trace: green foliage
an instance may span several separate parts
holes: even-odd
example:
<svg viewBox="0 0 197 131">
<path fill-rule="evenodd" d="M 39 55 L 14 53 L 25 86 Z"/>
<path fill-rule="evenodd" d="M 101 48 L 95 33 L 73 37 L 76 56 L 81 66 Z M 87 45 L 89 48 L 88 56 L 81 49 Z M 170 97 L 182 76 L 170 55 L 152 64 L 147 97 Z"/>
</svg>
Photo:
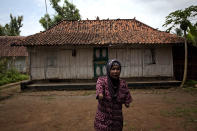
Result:
<svg viewBox="0 0 197 131">
<path fill-rule="evenodd" d="M 195 25 L 189 24 L 189 29 L 187 37 L 189 41 L 190 40 L 193 44 L 193 45 L 197 47 L 197 25 Z"/>
<path fill-rule="evenodd" d="M 50 16 L 48 14 L 45 14 L 45 16 L 40 18 L 41 18 L 39 22 L 41 23 L 42 26 L 43 26 L 43 28 L 46 30 L 47 29 L 47 26 L 48 26 L 49 28 L 52 27 L 55 23 L 51 20 Z M 47 20 L 48 20 L 48 23 L 47 23 Z M 47 25 L 48 24 L 48 25 Z"/>
<path fill-rule="evenodd" d="M 194 87 L 197 83 L 197 81 L 193 80 L 187 80 L 185 84 L 185 87 Z"/>
<path fill-rule="evenodd" d="M 0 25 L 0 36 L 4 36 L 5 35 L 4 31 L 4 27 Z"/>
<path fill-rule="evenodd" d="M 180 28 L 176 28 L 175 30 L 175 34 L 178 36 L 183 36 L 183 33 L 181 29 Z"/>
<path fill-rule="evenodd" d="M 10 22 L 9 24 L 5 24 L 5 26 L 1 26 L 0 24 L 0 36 L 6 36 L 4 35 L 13 36 L 19 36 L 21 31 L 20 30 L 20 29 L 23 25 L 22 26 L 23 16 L 18 16 L 17 18 L 12 16 L 12 14 L 10 14 Z"/>
<path fill-rule="evenodd" d="M 185 31 L 186 31 L 188 27 L 190 22 L 189 21 L 185 19 L 186 20 L 183 20 L 180 24 L 180 28 Z"/>
<path fill-rule="evenodd" d="M 186 36 L 188 35 L 186 35 L 188 27 L 191 23 L 191 22 L 196 15 L 197 17 L 197 6 L 193 6 L 193 5 L 189 7 L 184 9 L 185 10 L 177 10 L 169 14 L 166 18 L 165 22 L 163 26 L 167 26 L 166 27 L 170 25 L 170 27 L 165 31 L 169 32 L 174 28 L 179 25 L 180 27 L 184 32 L 184 36 L 185 42 L 184 41 L 185 52 L 184 69 L 183 79 L 181 84 L 180 87 L 184 87 L 183 86 L 187 78 L 187 64 L 188 60 L 187 56 L 188 58 L 187 47 L 187 41 Z"/>
<path fill-rule="evenodd" d="M 20 74 L 17 70 L 13 68 L 11 69 L 7 69 L 7 63 L 8 61 L 5 57 L 4 59 L 0 59 L 0 86 L 5 84 L 19 81 L 28 79 L 29 78 L 28 75 L 22 74 Z"/>
<path fill-rule="evenodd" d="M 68 2 L 68 0 L 64 0 L 64 3 L 62 7 L 59 5 L 57 4 L 62 0 L 50 0 L 50 2 L 52 6 L 56 12 L 56 13 L 53 17 L 52 19 L 48 14 L 43 15 L 45 16 L 43 17 L 41 17 L 40 21 L 39 21 L 45 30 L 47 29 L 47 23 L 49 28 L 55 25 L 61 21 L 64 20 L 80 20 L 81 18 L 79 12 L 79 11 L 73 4 Z M 48 20 L 48 24 L 47 22 Z"/>
<path fill-rule="evenodd" d="M 4 73 L 5 73 L 5 71 L 7 67 L 6 64 L 7 66 L 7 59 L 5 58 L 0 58 L 0 75 Z"/>
<path fill-rule="evenodd" d="M 163 110 L 160 112 L 162 116 L 169 117 L 183 117 L 189 119 L 193 118 L 193 115 L 196 114 L 197 114 L 197 108 L 195 107 L 183 107 L 185 108 L 181 107 L 176 107 L 175 109 L 171 110 Z"/>
<path fill-rule="evenodd" d="M 29 78 L 28 75 L 22 74 L 21 74 L 17 71 L 15 69 L 11 69 L 7 71 L 5 72 L 7 73 L 1 74 L 0 73 L 1 78 L 0 76 L 0 86 L 6 84 L 19 81 L 28 79 Z"/>
<path fill-rule="evenodd" d="M 183 87 L 184 87 L 183 90 L 191 94 L 197 94 L 197 89 L 196 84 L 197 86 L 197 81 L 193 80 L 187 80 Z"/>
<path fill-rule="evenodd" d="M 195 17 L 196 15 L 197 17 L 197 6 L 193 6 L 193 5 L 189 7 L 184 10 L 177 10 L 169 14 L 166 18 L 165 22 L 163 26 L 167 26 L 166 27 L 170 25 L 171 25 L 167 30 L 167 32 L 169 32 L 178 25 L 180 25 L 181 29 L 186 31 L 189 23 L 191 23 L 191 19 Z"/>
</svg>

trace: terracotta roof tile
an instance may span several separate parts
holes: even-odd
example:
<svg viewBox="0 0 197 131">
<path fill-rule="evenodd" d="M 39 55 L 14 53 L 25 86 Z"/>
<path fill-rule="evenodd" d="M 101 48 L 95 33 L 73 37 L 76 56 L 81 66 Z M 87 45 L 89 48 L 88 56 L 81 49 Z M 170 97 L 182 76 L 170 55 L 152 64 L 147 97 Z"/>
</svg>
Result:
<svg viewBox="0 0 197 131">
<path fill-rule="evenodd" d="M 22 47 L 16 46 L 18 47 L 14 46 L 16 47 L 11 46 L 11 43 L 17 42 L 21 42 L 25 37 L 19 36 L 0 36 L 0 57 L 11 56 L 27 56 L 28 54 L 26 50 L 26 47 Z"/>
<path fill-rule="evenodd" d="M 104 45 L 113 44 L 170 44 L 183 43 L 184 41 L 182 37 L 177 37 L 176 35 L 164 32 L 154 29 L 151 27 L 145 24 L 134 19 L 119 19 L 115 20 L 92 20 L 70 21 L 63 21 L 55 26 L 46 31 L 33 35 L 26 37 L 24 41 L 22 42 L 15 43 L 15 45 L 33 46 L 34 45 L 69 45 L 90 44 L 100 44 Z"/>
</svg>

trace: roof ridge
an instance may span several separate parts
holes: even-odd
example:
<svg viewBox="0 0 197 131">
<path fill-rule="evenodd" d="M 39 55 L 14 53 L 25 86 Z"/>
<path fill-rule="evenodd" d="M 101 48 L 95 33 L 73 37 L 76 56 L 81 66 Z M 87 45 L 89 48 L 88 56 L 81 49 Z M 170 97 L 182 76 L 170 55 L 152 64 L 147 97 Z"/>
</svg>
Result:
<svg viewBox="0 0 197 131">
<path fill-rule="evenodd" d="M 0 38 L 25 38 L 27 36 L 11 36 L 5 35 L 7 36 L 0 36 Z"/>
</svg>

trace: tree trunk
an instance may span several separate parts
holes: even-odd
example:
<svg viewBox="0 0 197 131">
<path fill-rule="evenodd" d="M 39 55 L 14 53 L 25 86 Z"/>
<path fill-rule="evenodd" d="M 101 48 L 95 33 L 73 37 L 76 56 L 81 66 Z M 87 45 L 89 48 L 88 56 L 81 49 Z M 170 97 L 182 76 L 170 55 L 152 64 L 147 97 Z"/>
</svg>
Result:
<svg viewBox="0 0 197 131">
<path fill-rule="evenodd" d="M 185 48 L 185 52 L 184 65 L 184 71 L 183 78 L 182 82 L 180 86 L 182 88 L 187 78 L 187 71 L 188 59 L 188 55 L 187 42 L 186 35 L 186 31 L 184 31 L 184 35 L 185 43 L 184 41 L 185 45 L 184 43 Z"/>
</svg>

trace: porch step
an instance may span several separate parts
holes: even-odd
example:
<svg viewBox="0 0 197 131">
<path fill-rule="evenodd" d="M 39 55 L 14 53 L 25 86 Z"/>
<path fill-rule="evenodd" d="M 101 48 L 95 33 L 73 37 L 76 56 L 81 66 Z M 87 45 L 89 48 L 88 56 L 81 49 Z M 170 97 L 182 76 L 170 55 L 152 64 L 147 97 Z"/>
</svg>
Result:
<svg viewBox="0 0 197 131">
<path fill-rule="evenodd" d="M 40 91 L 49 90 L 95 90 L 96 86 L 96 82 L 82 82 L 78 83 L 62 82 L 57 82 L 39 83 L 34 83 L 30 81 L 26 82 L 21 83 L 21 89 L 22 91 L 29 90 L 36 90 Z M 181 83 L 181 81 L 171 80 L 167 80 L 169 81 L 127 81 L 128 85 L 128 86 L 130 89 L 147 88 L 165 88 L 176 87 L 180 85 Z"/>
<path fill-rule="evenodd" d="M 180 86 L 181 82 L 182 81 L 172 80 L 164 81 L 166 80 L 162 81 L 142 81 L 138 82 L 140 81 L 133 82 L 135 81 L 130 82 L 126 82 L 128 83 L 128 87 L 131 88 L 135 88 L 133 89 L 140 88 L 165 88 L 176 87 Z"/>
</svg>

